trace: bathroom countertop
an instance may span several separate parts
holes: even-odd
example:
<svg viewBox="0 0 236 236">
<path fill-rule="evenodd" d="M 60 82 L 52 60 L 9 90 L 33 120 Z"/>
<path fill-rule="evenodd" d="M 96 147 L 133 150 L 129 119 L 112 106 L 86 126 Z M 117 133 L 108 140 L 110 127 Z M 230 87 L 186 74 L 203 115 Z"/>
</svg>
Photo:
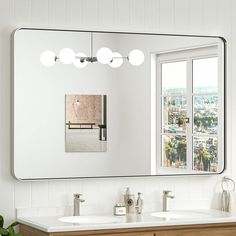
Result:
<svg viewBox="0 0 236 236">
<path fill-rule="evenodd" d="M 126 228 L 149 227 L 153 227 L 185 225 L 200 224 L 204 224 L 225 223 L 236 222 L 236 215 L 232 216 L 227 213 L 219 211 L 213 210 L 194 210 L 194 212 L 198 212 L 207 216 L 205 217 L 194 218 L 169 219 L 156 217 L 149 215 L 152 213 L 146 213 L 142 215 L 134 215 L 116 216 L 120 218 L 120 223 L 90 224 L 65 223 L 58 220 L 61 216 L 37 216 L 21 218 L 16 219 L 22 224 L 24 224 L 40 230 L 46 232 L 54 232 L 77 231 L 94 230 L 117 229 Z M 192 211 L 188 211 L 191 213 Z"/>
</svg>

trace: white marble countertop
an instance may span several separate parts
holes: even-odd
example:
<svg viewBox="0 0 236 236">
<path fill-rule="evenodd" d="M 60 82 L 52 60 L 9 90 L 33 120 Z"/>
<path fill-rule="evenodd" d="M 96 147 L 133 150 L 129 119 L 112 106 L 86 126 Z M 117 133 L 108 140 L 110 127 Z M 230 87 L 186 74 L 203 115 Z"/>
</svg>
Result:
<svg viewBox="0 0 236 236">
<path fill-rule="evenodd" d="M 116 216 L 120 218 L 120 223 L 100 224 L 87 224 L 69 223 L 65 223 L 58 220 L 61 217 L 55 216 L 37 216 L 21 218 L 16 219 L 21 223 L 33 227 L 45 232 L 55 232 L 76 231 L 95 230 L 116 229 L 127 228 L 150 227 L 173 226 L 181 225 L 202 224 L 208 224 L 223 223 L 236 222 L 236 215 L 232 216 L 227 213 L 219 211 L 213 210 L 196 210 L 192 211 L 183 211 L 187 214 L 195 213 L 203 214 L 205 217 L 191 218 L 187 218 L 171 219 L 155 217 L 150 215 L 152 213 L 146 213 L 143 215 L 134 215 Z M 178 211 L 173 211 L 173 213 L 178 213 Z"/>
</svg>

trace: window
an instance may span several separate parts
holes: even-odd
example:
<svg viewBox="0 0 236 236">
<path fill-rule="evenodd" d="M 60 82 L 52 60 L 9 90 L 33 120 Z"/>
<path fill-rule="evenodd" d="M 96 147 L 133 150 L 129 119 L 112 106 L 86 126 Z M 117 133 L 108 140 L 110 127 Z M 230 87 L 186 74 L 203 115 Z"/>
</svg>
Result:
<svg viewBox="0 0 236 236">
<path fill-rule="evenodd" d="M 156 127 L 157 131 L 156 138 L 156 142 L 157 172 L 166 173 L 192 173 L 212 173 L 221 172 L 223 168 L 224 154 L 224 94 L 224 87 L 221 64 L 218 57 L 219 49 L 217 45 L 158 54 L 156 54 L 156 114 Z"/>
</svg>

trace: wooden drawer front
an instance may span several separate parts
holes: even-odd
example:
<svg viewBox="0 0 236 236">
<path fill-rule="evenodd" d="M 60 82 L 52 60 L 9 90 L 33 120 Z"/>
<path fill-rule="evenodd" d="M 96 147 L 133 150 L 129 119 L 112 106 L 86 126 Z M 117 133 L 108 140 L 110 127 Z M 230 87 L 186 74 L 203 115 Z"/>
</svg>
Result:
<svg viewBox="0 0 236 236">
<path fill-rule="evenodd" d="M 154 233 L 137 232 L 131 233 L 108 233 L 108 234 L 104 232 L 105 233 L 93 234 L 95 233 L 89 234 L 87 234 L 87 233 L 83 235 L 83 233 L 79 232 L 68 232 L 62 233 L 63 232 L 59 233 L 52 233 L 51 236 L 97 236 L 95 235 L 100 236 L 154 236 Z"/>
<path fill-rule="evenodd" d="M 224 224 L 218 224 L 200 225 L 178 226 L 147 228 L 120 229 L 106 230 L 83 231 L 71 232 L 63 232 L 47 233 L 25 225 L 20 224 L 20 232 L 25 236 L 236 236 L 236 223 L 226 223 Z"/>
<path fill-rule="evenodd" d="M 215 227 L 217 228 L 207 228 L 185 229 L 178 229 L 174 230 L 174 229 L 164 231 L 160 231 L 155 233 L 155 236 L 236 236 L 236 227 L 219 227 L 221 228 Z"/>
<path fill-rule="evenodd" d="M 154 236 L 154 233 L 148 233 L 142 232 L 144 233 L 140 232 L 142 233 L 136 232 L 138 233 L 127 233 L 113 234 L 104 234 L 100 236 Z"/>
<path fill-rule="evenodd" d="M 20 223 L 20 227 L 19 228 L 21 233 L 25 236 L 48 236 L 49 234 L 47 233 L 34 228 L 21 224 Z"/>
<path fill-rule="evenodd" d="M 142 232 L 137 232 L 137 228 L 136 230 L 130 229 L 105 230 L 91 231 L 87 231 L 67 232 L 61 232 L 49 233 L 43 232 L 39 230 L 26 225 L 20 224 L 20 232 L 25 236 L 154 236 L 154 232 L 148 232 L 140 231 Z"/>
</svg>

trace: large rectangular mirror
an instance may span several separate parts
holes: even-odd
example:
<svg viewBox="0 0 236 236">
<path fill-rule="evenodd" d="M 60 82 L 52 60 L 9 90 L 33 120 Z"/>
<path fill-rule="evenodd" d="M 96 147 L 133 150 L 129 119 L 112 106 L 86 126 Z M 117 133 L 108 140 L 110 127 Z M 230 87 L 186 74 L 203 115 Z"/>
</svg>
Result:
<svg viewBox="0 0 236 236">
<path fill-rule="evenodd" d="M 212 174 L 221 173 L 224 169 L 224 102 L 224 67 L 224 57 L 225 44 L 221 37 L 169 35 L 77 31 L 30 29 L 17 29 L 13 36 L 14 86 L 14 120 L 13 175 L 20 180 L 37 179 L 124 176 L 137 176 L 191 174 Z"/>
</svg>

